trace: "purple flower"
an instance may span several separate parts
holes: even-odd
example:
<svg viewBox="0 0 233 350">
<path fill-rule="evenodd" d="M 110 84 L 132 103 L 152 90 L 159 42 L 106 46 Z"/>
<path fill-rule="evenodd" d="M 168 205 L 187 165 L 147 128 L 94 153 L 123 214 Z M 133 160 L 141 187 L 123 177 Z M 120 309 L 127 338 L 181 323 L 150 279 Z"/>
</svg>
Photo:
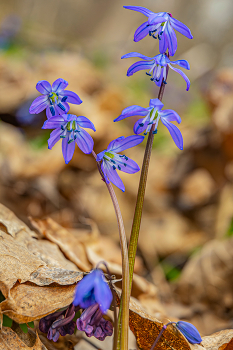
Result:
<svg viewBox="0 0 233 350">
<path fill-rule="evenodd" d="M 114 122 L 122 120 L 129 117 L 138 115 L 143 117 L 136 122 L 134 126 L 134 130 L 135 134 L 139 134 L 145 131 L 149 132 L 153 124 L 155 124 L 155 129 L 154 133 L 157 133 L 157 129 L 160 118 L 162 123 L 166 126 L 172 137 L 177 147 L 182 150 L 183 148 L 183 140 L 182 135 L 179 129 L 174 125 L 170 122 L 176 121 L 179 125 L 181 121 L 180 116 L 176 112 L 172 110 L 165 110 L 161 111 L 163 104 L 160 100 L 156 98 L 157 99 L 151 99 L 150 103 L 148 108 L 145 108 L 135 105 L 125 108 L 120 116 L 114 120 Z"/>
<path fill-rule="evenodd" d="M 59 78 L 53 82 L 52 87 L 48 81 L 44 80 L 37 83 L 36 88 L 42 95 L 42 96 L 36 98 L 31 105 L 29 111 L 32 114 L 37 114 L 46 109 L 46 114 L 48 119 L 56 115 L 67 113 L 69 111 L 69 107 L 68 102 L 74 104 L 81 104 L 82 102 L 78 95 L 73 92 L 68 90 L 63 90 L 68 86 L 68 82 L 63 79 Z"/>
<path fill-rule="evenodd" d="M 187 76 L 179 69 L 173 67 L 172 65 L 177 65 L 188 70 L 190 69 L 189 63 L 185 60 L 170 61 L 166 54 L 159 54 L 153 57 L 148 57 L 136 52 L 132 52 L 122 56 L 121 58 L 139 57 L 144 61 L 139 61 L 130 66 L 127 72 L 127 76 L 132 76 L 135 72 L 146 69 L 150 72 L 145 74 L 152 76 L 151 80 L 155 82 L 157 86 L 161 86 L 162 82 L 166 82 L 166 77 L 167 65 L 173 70 L 178 73 L 183 77 L 186 82 L 187 86 L 186 90 L 188 91 L 190 86 L 190 82 Z"/>
<path fill-rule="evenodd" d="M 110 306 L 112 299 L 112 293 L 105 279 L 102 270 L 96 269 L 90 273 L 83 278 L 77 285 L 74 298 L 73 304 L 78 305 L 82 308 L 87 308 L 92 305 L 97 303 L 97 305 L 100 309 L 102 313 L 106 313 Z"/>
<path fill-rule="evenodd" d="M 174 18 L 172 16 L 170 13 L 164 12 L 155 13 L 143 7 L 137 6 L 124 6 L 124 8 L 140 12 L 149 18 L 148 20 L 141 25 L 136 31 L 134 35 L 134 41 L 137 42 L 144 38 L 148 34 L 156 39 L 158 35 L 159 43 L 159 47 L 160 53 L 165 53 L 168 48 L 170 56 L 174 55 L 177 49 L 177 39 L 175 34 L 174 29 L 176 30 L 191 40 L 193 37 L 189 28 L 181 22 Z"/>
<path fill-rule="evenodd" d="M 123 151 L 127 149 L 135 146 L 142 142 L 144 138 L 143 136 L 138 136 L 134 135 L 136 136 L 131 136 L 124 138 L 124 136 L 118 138 L 110 142 L 107 149 L 101 152 L 97 155 L 97 161 L 102 161 L 101 168 L 105 177 L 105 181 L 108 183 L 111 182 L 120 189 L 124 192 L 125 191 L 125 187 L 116 170 L 120 170 L 127 173 L 132 174 L 138 172 L 140 169 L 136 162 L 124 155 L 116 154 L 119 152 Z"/>
<path fill-rule="evenodd" d="M 72 303 L 66 310 L 56 312 L 45 317 L 41 319 L 39 323 L 39 327 L 40 331 L 44 333 L 48 333 L 46 337 L 50 340 L 53 340 L 55 343 L 58 339 L 60 335 L 64 336 L 67 334 L 73 335 L 75 327 L 75 323 L 76 322 L 72 321 L 75 315 L 75 311 L 79 311 L 76 309 Z"/>
<path fill-rule="evenodd" d="M 102 341 L 104 340 L 106 336 L 111 336 L 113 333 L 113 327 L 110 321 L 105 320 L 102 316 L 103 316 L 103 314 L 99 308 L 97 303 L 95 303 L 84 310 L 80 318 L 76 321 L 77 326 L 77 330 L 84 331 L 88 337 L 94 336 L 96 338 Z"/>
<path fill-rule="evenodd" d="M 178 329 L 186 338 L 191 344 L 198 344 L 202 342 L 202 339 L 198 331 L 195 326 L 194 327 L 191 323 L 183 321 L 179 321 L 175 324 Z"/>
<path fill-rule="evenodd" d="M 45 122 L 42 129 L 54 129 L 50 135 L 48 142 L 48 148 L 51 149 L 62 137 L 62 151 L 64 159 L 67 165 L 72 158 L 75 148 L 75 142 L 83 153 L 88 154 L 92 152 L 94 143 L 92 137 L 84 130 L 81 128 L 89 128 L 95 131 L 95 128 L 92 122 L 87 118 L 83 116 L 78 117 L 74 115 L 70 114 L 64 114 L 52 117 Z"/>
</svg>

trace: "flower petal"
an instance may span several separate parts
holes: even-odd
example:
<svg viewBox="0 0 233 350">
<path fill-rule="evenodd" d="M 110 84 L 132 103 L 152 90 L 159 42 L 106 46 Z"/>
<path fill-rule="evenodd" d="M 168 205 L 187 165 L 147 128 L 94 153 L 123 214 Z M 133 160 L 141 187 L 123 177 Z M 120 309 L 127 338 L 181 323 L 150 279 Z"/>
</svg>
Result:
<svg viewBox="0 0 233 350">
<path fill-rule="evenodd" d="M 36 89 L 42 94 L 46 94 L 46 95 L 50 93 L 52 90 L 51 91 L 51 86 L 49 82 L 45 80 L 41 80 L 43 81 L 38 81 L 38 83 L 36 85 Z"/>
<path fill-rule="evenodd" d="M 164 33 L 160 36 L 159 45 L 159 50 L 161 54 L 165 53 L 168 47 L 168 43 L 167 41 L 166 34 Z"/>
<path fill-rule="evenodd" d="M 97 161 L 101 161 L 103 159 L 104 155 L 107 150 L 105 150 L 97 154 L 96 162 Z"/>
<path fill-rule="evenodd" d="M 158 13 L 153 13 L 150 17 L 149 15 L 148 22 L 150 25 L 154 25 L 165 22 L 168 20 L 168 16 L 166 16 L 166 13 L 161 13 L 162 12 Z"/>
<path fill-rule="evenodd" d="M 56 105 L 58 112 L 59 110 L 59 114 L 66 114 L 69 110 L 70 108 L 68 103 L 66 102 L 60 102 Z"/>
<path fill-rule="evenodd" d="M 64 123 L 64 119 L 63 117 L 58 115 L 59 116 L 52 117 L 44 122 L 44 126 L 43 124 L 42 129 L 48 129 L 61 128 L 61 125 L 65 124 Z"/>
<path fill-rule="evenodd" d="M 68 85 L 68 82 L 65 80 L 61 78 L 59 78 L 53 82 L 52 87 L 52 91 L 58 93 L 59 93 L 65 89 Z"/>
<path fill-rule="evenodd" d="M 182 135 L 180 131 L 176 126 L 171 123 L 167 121 L 166 120 L 165 118 L 161 118 L 162 123 L 166 126 L 170 133 L 177 147 L 181 150 L 183 150 L 183 139 Z"/>
<path fill-rule="evenodd" d="M 120 136 L 122 137 L 117 137 L 119 138 L 115 139 L 109 143 L 108 148 L 107 146 L 107 151 L 110 151 L 116 148 L 119 144 L 119 142 L 125 138 L 124 136 Z"/>
<path fill-rule="evenodd" d="M 68 143 L 68 137 L 66 137 L 62 139 L 62 151 L 65 162 L 67 164 L 69 163 L 73 156 L 75 148 L 75 142 L 73 141 L 70 143 Z"/>
<path fill-rule="evenodd" d="M 70 103 L 74 104 L 78 104 L 78 105 L 82 103 L 82 101 L 79 96 L 75 93 L 71 91 L 67 90 L 64 90 L 59 93 L 60 96 L 62 96 L 64 101 Z"/>
<path fill-rule="evenodd" d="M 153 56 L 152 58 L 144 55 L 137 52 L 132 52 L 127 54 L 126 54 L 121 57 L 121 59 L 127 58 L 136 57 L 140 58 L 144 60 L 153 60 Z"/>
<path fill-rule="evenodd" d="M 111 151 L 113 151 L 117 153 L 123 151 L 127 149 L 135 146 L 139 144 L 143 141 L 144 137 L 142 136 L 134 135 L 132 135 L 122 139 L 118 141 L 120 142 L 115 143 L 111 149 Z"/>
<path fill-rule="evenodd" d="M 183 321 L 178 321 L 176 324 L 176 326 L 179 330 L 187 339 L 191 344 L 198 344 L 202 342 L 202 339 L 198 331 L 195 326 L 194 327 L 191 323 Z"/>
<path fill-rule="evenodd" d="M 46 96 L 39 96 L 33 101 L 29 109 L 29 113 L 33 114 L 37 114 L 44 110 L 49 104 L 48 97 Z"/>
<path fill-rule="evenodd" d="M 168 110 L 164 110 L 160 112 L 160 114 L 161 118 L 165 118 L 166 120 L 166 121 L 170 122 L 175 121 L 179 124 L 181 123 L 181 118 L 175 111 L 167 109 Z"/>
<path fill-rule="evenodd" d="M 57 116 L 64 113 L 65 112 L 60 113 L 61 110 L 56 107 L 58 106 L 54 105 L 49 105 L 48 107 L 47 105 L 46 111 L 46 115 L 49 120 L 52 117 Z"/>
<path fill-rule="evenodd" d="M 170 23 L 167 23 L 164 34 L 166 35 L 166 39 L 168 44 L 169 53 L 172 57 L 174 55 L 177 49 L 177 40 L 176 35 Z"/>
<path fill-rule="evenodd" d="M 110 306 L 112 301 L 112 293 L 107 283 L 104 278 L 102 271 L 101 271 L 97 269 L 96 272 L 95 280 L 95 284 L 94 288 L 95 298 L 97 302 L 102 313 L 106 313 Z"/>
<path fill-rule="evenodd" d="M 116 170 L 113 169 L 112 165 L 108 164 L 110 163 L 106 161 L 103 161 L 102 165 L 103 165 L 102 169 L 108 178 L 110 182 L 111 182 L 120 189 L 124 192 L 125 191 L 125 187 L 123 183 Z"/>
<path fill-rule="evenodd" d="M 139 171 L 140 169 L 140 168 L 137 163 L 133 160 L 129 158 L 126 159 L 128 160 L 124 159 L 124 163 L 122 166 L 122 164 L 120 165 L 121 169 L 117 168 L 120 170 L 126 173 L 133 174 Z M 116 163 L 117 165 L 117 162 Z"/>
<path fill-rule="evenodd" d="M 154 61 L 139 61 L 130 66 L 127 72 L 127 76 L 131 76 L 136 72 L 142 70 L 147 70 L 152 68 Z"/>
<path fill-rule="evenodd" d="M 61 128 L 56 128 L 58 129 L 53 130 L 50 135 L 50 138 L 48 140 L 48 148 L 51 149 L 52 149 L 53 146 L 60 140 L 60 136 L 62 132 Z"/>
<path fill-rule="evenodd" d="M 96 130 L 93 123 L 87 118 L 83 116 L 79 116 L 78 118 L 77 116 L 77 122 L 81 127 L 85 128 L 89 128 L 93 130 L 93 131 L 97 131 Z"/>
<path fill-rule="evenodd" d="M 134 37 L 134 41 L 137 42 L 141 40 L 148 35 L 150 30 L 150 26 L 149 26 L 148 22 L 144 22 L 141 26 L 139 26 L 135 32 Z"/>
<path fill-rule="evenodd" d="M 123 6 L 124 8 L 140 12 L 146 16 L 148 17 L 149 16 L 153 14 L 154 14 L 154 13 L 146 8 L 138 6 Z"/>
<path fill-rule="evenodd" d="M 88 295 L 94 287 L 95 277 L 94 270 L 87 275 L 83 277 L 83 279 L 78 283 L 76 288 L 75 293 L 73 304 L 76 306 L 79 305 L 84 308 L 89 307 L 90 305 L 87 306 L 85 303 L 85 299 L 86 295 Z M 93 304 L 96 303 L 95 299 L 94 301 L 93 299 Z"/>
<path fill-rule="evenodd" d="M 157 108 L 159 111 L 163 108 L 164 104 L 157 98 L 155 99 L 150 99 L 150 104 L 149 102 L 150 107 Z"/>
<path fill-rule="evenodd" d="M 186 82 L 187 86 L 186 91 L 188 91 L 190 87 L 190 81 L 184 72 L 179 69 L 172 67 L 173 66 L 169 64 L 169 67 L 173 70 L 178 73 L 183 77 Z"/>
<path fill-rule="evenodd" d="M 119 121 L 126 118 L 133 116 L 137 116 L 137 115 L 141 116 L 145 116 L 149 113 L 148 108 L 144 108 L 140 106 L 136 105 L 133 105 L 128 107 L 123 110 L 120 116 L 115 119 L 114 118 L 114 122 Z"/>
<path fill-rule="evenodd" d="M 89 134 L 89 133 L 84 130 L 85 129 L 80 129 L 80 130 L 77 134 L 76 133 L 77 137 L 75 141 L 82 152 L 86 154 L 90 154 L 92 152 L 94 144 L 94 142 L 92 138 Z"/>
<path fill-rule="evenodd" d="M 170 22 L 173 28 L 185 36 L 190 39 L 194 38 L 193 37 L 189 28 L 184 24 L 176 19 L 172 17 L 170 18 Z"/>
<path fill-rule="evenodd" d="M 139 134 L 145 131 L 147 127 L 149 122 L 147 120 L 144 124 L 143 122 L 143 126 L 139 124 L 142 124 L 143 118 L 141 119 L 139 119 L 135 124 L 133 129 L 134 133 L 138 135 Z"/>
<path fill-rule="evenodd" d="M 187 60 L 177 60 L 175 61 L 171 61 L 172 64 L 176 64 L 180 66 L 182 68 L 186 68 L 184 69 L 190 70 L 190 66 Z"/>
</svg>

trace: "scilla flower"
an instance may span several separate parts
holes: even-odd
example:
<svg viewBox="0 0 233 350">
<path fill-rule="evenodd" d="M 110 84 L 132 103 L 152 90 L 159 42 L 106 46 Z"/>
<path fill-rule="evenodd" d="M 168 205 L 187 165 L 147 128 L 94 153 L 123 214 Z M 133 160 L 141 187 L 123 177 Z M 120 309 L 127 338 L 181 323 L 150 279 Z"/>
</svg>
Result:
<svg viewBox="0 0 233 350">
<path fill-rule="evenodd" d="M 179 330 L 186 338 L 191 344 L 198 344 L 202 342 L 202 339 L 198 331 L 195 326 L 194 327 L 191 323 L 183 321 L 178 321 L 175 325 Z"/>
<path fill-rule="evenodd" d="M 48 142 L 48 148 L 50 149 L 62 138 L 62 151 L 65 162 L 67 165 L 73 156 L 75 148 L 75 142 L 83 153 L 88 154 L 92 152 L 94 143 L 92 138 L 83 128 L 89 128 L 95 131 L 95 128 L 92 122 L 87 118 L 83 116 L 76 117 L 78 116 L 69 114 L 57 115 L 59 116 L 52 117 L 45 122 L 42 129 L 54 129 L 50 135 Z"/>
<path fill-rule="evenodd" d="M 151 77 L 152 75 L 151 80 L 155 82 L 157 86 L 161 86 L 162 82 L 166 80 L 166 67 L 169 66 L 173 70 L 178 73 L 183 77 L 186 82 L 187 86 L 186 90 L 188 91 L 190 86 L 190 82 L 187 76 L 179 69 L 173 67 L 173 65 L 177 65 L 188 70 L 190 69 L 189 63 L 185 60 L 170 61 L 166 54 L 160 54 L 153 57 L 148 57 L 137 52 L 133 52 L 122 56 L 121 58 L 139 57 L 143 61 L 139 61 L 130 66 L 127 72 L 127 76 L 131 76 L 136 72 L 142 70 L 149 70 L 149 73 L 145 73 Z"/>
<path fill-rule="evenodd" d="M 189 28 L 181 22 L 174 18 L 172 16 L 170 13 L 164 12 L 155 13 L 143 7 L 137 6 L 124 6 L 124 8 L 140 12 L 149 18 L 148 20 L 141 25 L 136 31 L 134 37 L 134 41 L 137 42 L 139 41 L 149 34 L 155 38 L 158 36 L 159 42 L 159 47 L 160 53 L 165 53 L 168 48 L 170 56 L 174 55 L 177 49 L 177 39 L 175 34 L 174 29 L 176 30 L 191 40 L 193 37 Z"/>
<path fill-rule="evenodd" d="M 105 279 L 102 271 L 98 269 L 95 269 L 83 278 L 77 285 L 76 289 L 73 303 L 76 307 L 78 305 L 83 309 L 88 307 L 97 303 L 99 308 L 102 313 L 106 313 L 110 306 L 112 299 L 112 293 L 109 286 Z"/>
<path fill-rule="evenodd" d="M 131 136 L 124 138 L 124 136 L 118 138 L 110 142 L 106 150 L 100 152 L 97 156 L 97 161 L 102 161 L 101 168 L 105 177 L 105 181 L 108 183 L 111 182 L 120 189 L 124 192 L 125 188 L 123 183 L 118 174 L 117 171 L 118 170 L 131 174 L 138 172 L 140 169 L 136 162 L 124 155 L 119 155 L 118 152 L 121 152 L 127 149 L 135 146 L 139 144 L 144 140 L 144 136 Z"/>
<path fill-rule="evenodd" d="M 52 87 L 48 81 L 44 80 L 37 83 L 36 88 L 42 95 L 42 96 L 36 98 L 32 103 L 29 110 L 30 114 L 37 114 L 46 109 L 46 115 L 48 119 L 56 115 L 67 113 L 69 111 L 69 107 L 68 102 L 74 104 L 81 104 L 82 101 L 77 94 L 71 91 L 64 89 L 68 86 L 68 82 L 63 79 L 59 78 L 53 82 Z"/>
<path fill-rule="evenodd" d="M 139 134 L 145 131 L 149 132 L 153 124 L 155 124 L 155 133 L 157 133 L 157 128 L 160 119 L 165 126 L 166 126 L 170 133 L 177 147 L 182 150 L 183 148 L 183 140 L 182 135 L 179 129 L 174 125 L 170 122 L 176 121 L 178 124 L 182 121 L 180 117 L 174 110 L 161 110 L 164 105 L 160 100 L 156 98 L 157 99 L 151 99 L 150 103 L 148 108 L 145 108 L 135 105 L 125 108 L 120 116 L 114 120 L 114 122 L 119 121 L 132 116 L 144 116 L 136 122 L 134 126 L 134 130 L 135 134 Z"/>
</svg>

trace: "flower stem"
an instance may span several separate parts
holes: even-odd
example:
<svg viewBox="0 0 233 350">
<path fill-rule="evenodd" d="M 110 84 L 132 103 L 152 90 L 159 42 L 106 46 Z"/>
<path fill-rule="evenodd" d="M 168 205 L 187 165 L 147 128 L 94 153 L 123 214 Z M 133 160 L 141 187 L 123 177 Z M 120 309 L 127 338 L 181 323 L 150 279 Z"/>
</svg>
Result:
<svg viewBox="0 0 233 350">
<path fill-rule="evenodd" d="M 157 344 L 160 338 L 167 327 L 169 325 L 174 323 L 176 322 L 170 322 L 164 325 L 163 326 L 159 334 L 153 344 L 150 350 L 153 350 Z"/>
<path fill-rule="evenodd" d="M 128 254 L 127 243 L 124 225 L 122 216 L 115 192 L 111 184 L 106 183 L 101 167 L 100 162 L 97 162 L 97 166 L 101 176 L 106 185 L 113 203 L 117 220 L 120 239 L 121 252 L 122 258 L 122 299 L 121 297 L 122 305 L 122 311 L 121 330 L 119 330 L 121 333 L 121 339 L 120 343 L 121 345 L 120 350 L 128 350 L 128 342 L 129 320 L 129 297 L 130 293 L 129 282 L 129 265 Z M 94 151 L 92 151 L 92 154 L 96 160 L 96 156 L 97 157 Z"/>
<path fill-rule="evenodd" d="M 129 263 L 130 285 L 130 289 L 131 291 L 132 283 L 134 266 L 138 241 L 139 234 L 141 222 L 142 212 L 145 194 L 149 164 L 152 150 L 153 142 L 154 138 L 155 124 L 153 124 L 149 133 L 146 146 L 143 162 L 140 179 L 138 191 L 136 204 L 133 222 L 132 226 L 130 239 L 129 246 Z M 164 80 L 159 90 L 158 99 L 162 101 L 163 96 L 166 84 L 165 85 Z M 168 67 L 167 65 L 166 80 L 167 80 L 168 71 Z"/>
</svg>

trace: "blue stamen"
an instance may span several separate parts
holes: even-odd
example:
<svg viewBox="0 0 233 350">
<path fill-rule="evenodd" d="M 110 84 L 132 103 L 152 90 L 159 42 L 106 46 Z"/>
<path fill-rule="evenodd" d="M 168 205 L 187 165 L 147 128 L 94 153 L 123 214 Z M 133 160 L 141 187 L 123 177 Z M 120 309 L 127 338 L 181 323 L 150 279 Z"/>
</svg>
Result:
<svg viewBox="0 0 233 350">
<path fill-rule="evenodd" d="M 50 109 L 52 116 L 55 116 L 55 110 L 53 106 L 50 106 Z"/>
<path fill-rule="evenodd" d="M 126 161 L 128 161 L 128 157 L 126 156 L 124 156 Z"/>
<path fill-rule="evenodd" d="M 146 71 L 146 75 L 151 76 L 151 74 L 147 72 Z"/>
<path fill-rule="evenodd" d="M 139 126 L 142 127 L 144 126 L 144 123 L 139 123 Z"/>
<path fill-rule="evenodd" d="M 58 107 L 59 107 L 64 111 L 65 111 L 65 107 L 60 103 L 59 102 Z"/>
<path fill-rule="evenodd" d="M 163 82 L 164 84 L 168 84 L 167 83 L 164 79 Z"/>
<path fill-rule="evenodd" d="M 146 136 L 147 134 L 147 132 L 143 134 Z"/>
<path fill-rule="evenodd" d="M 63 125 L 61 125 L 61 128 L 64 132 L 65 129 Z"/>
<path fill-rule="evenodd" d="M 68 145 L 69 144 L 75 140 L 71 139 L 68 141 Z"/>
<path fill-rule="evenodd" d="M 153 131 L 153 134 L 157 134 L 157 129 Z"/>
<path fill-rule="evenodd" d="M 121 168 L 118 164 L 118 169 L 121 170 Z"/>
<path fill-rule="evenodd" d="M 149 79 L 152 81 L 154 81 L 154 78 Z"/>
<path fill-rule="evenodd" d="M 124 164 L 125 168 L 127 165 L 125 162 Z"/>
<path fill-rule="evenodd" d="M 63 102 L 65 102 L 67 100 L 68 96 L 64 96 L 61 100 Z"/>
<path fill-rule="evenodd" d="M 115 164 L 115 162 L 112 158 L 110 161 L 114 164 Z"/>
<path fill-rule="evenodd" d="M 116 170 L 116 166 L 114 165 L 113 164 L 113 169 Z"/>
</svg>

